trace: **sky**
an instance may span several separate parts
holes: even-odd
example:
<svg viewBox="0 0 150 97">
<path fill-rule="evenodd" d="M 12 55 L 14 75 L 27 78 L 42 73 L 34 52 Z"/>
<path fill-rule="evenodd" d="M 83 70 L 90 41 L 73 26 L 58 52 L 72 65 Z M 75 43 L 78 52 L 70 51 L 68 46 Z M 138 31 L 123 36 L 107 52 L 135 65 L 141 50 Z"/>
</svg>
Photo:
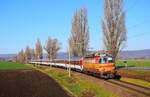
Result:
<svg viewBox="0 0 150 97">
<path fill-rule="evenodd" d="M 70 35 L 71 29 L 71 24 L 74 13 L 76 10 L 81 8 L 82 7 L 86 7 L 88 12 L 88 20 L 90 35 L 89 47 L 93 50 L 102 50 L 104 47 L 102 39 L 102 27 L 101 22 L 103 18 L 103 0 L 0 0 L 0 54 L 9 54 L 16 53 L 22 49 L 24 49 L 27 45 L 34 49 L 37 38 L 39 38 L 44 47 L 45 43 L 49 36 L 55 38 L 59 39 L 58 40 L 61 44 L 61 50 L 59 51 L 63 52 L 67 51 L 68 43 L 68 39 Z M 149 3 L 150 5 L 150 0 L 124 0 L 124 8 L 126 12 L 126 23 L 128 40 L 124 49 L 125 50 L 133 50 L 150 49 L 150 8 Z"/>
</svg>

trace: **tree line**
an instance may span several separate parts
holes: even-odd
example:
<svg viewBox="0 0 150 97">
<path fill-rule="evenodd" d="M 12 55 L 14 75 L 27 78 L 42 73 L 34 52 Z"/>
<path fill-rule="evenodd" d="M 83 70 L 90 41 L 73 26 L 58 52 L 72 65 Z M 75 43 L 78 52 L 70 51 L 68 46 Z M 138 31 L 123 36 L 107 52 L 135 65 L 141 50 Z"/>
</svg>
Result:
<svg viewBox="0 0 150 97">
<path fill-rule="evenodd" d="M 37 39 L 35 46 L 35 48 L 31 48 L 28 46 L 27 46 L 24 51 L 23 48 L 17 55 L 16 61 L 20 63 L 28 63 L 32 60 L 39 60 L 43 58 L 43 48 L 46 52 L 47 56 L 50 61 L 51 61 L 56 58 L 57 54 L 60 49 L 60 44 L 57 39 L 53 38 L 55 39 L 53 39 L 49 37 L 47 41 L 45 42 L 45 46 L 42 46 L 41 41 L 40 43 L 40 39 Z"/>
<path fill-rule="evenodd" d="M 127 40 L 127 32 L 125 22 L 125 12 L 124 8 L 123 3 L 124 0 L 104 0 L 104 17 L 102 20 L 103 41 L 103 42 L 105 49 L 105 50 L 110 51 L 111 56 L 112 55 L 114 63 L 116 61 L 118 54 L 125 46 L 125 44 Z M 72 20 L 71 33 L 69 39 L 68 37 L 69 53 L 73 56 L 85 56 L 87 53 L 89 46 L 89 38 L 90 40 L 89 31 L 89 27 L 88 23 L 87 10 L 85 7 L 81 7 L 81 8 L 75 11 Z M 46 51 L 48 59 L 51 60 L 55 59 L 57 56 L 57 54 L 61 47 L 60 48 L 60 44 L 57 39 L 49 37 L 44 46 L 43 48 L 42 45 L 39 39 L 37 39 L 37 41 L 35 45 L 35 49 L 31 49 L 28 45 L 24 51 L 23 49 L 18 53 L 17 57 L 17 61 L 23 63 L 27 63 L 32 59 L 42 59 L 43 57 L 43 49 Z"/>
</svg>

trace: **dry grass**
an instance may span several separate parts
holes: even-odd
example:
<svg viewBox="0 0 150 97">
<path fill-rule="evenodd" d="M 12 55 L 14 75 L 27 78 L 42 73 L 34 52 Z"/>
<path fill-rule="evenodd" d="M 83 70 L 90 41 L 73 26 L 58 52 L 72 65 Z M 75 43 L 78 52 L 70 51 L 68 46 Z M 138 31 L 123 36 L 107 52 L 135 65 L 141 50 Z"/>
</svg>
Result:
<svg viewBox="0 0 150 97">
<path fill-rule="evenodd" d="M 145 87 L 150 88 L 150 82 L 143 80 L 130 78 L 121 78 L 120 80 L 131 83 L 141 86 Z"/>
</svg>

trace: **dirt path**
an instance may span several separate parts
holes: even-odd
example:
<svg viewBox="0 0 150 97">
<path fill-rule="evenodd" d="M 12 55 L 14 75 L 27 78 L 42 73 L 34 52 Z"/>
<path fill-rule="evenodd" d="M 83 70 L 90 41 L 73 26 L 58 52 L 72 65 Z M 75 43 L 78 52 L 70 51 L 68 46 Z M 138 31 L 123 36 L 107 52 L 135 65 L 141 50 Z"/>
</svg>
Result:
<svg viewBox="0 0 150 97">
<path fill-rule="evenodd" d="M 23 71 L 0 71 L 0 97 L 72 97 L 61 88 L 53 79 L 46 75 L 38 71 L 32 70 L 27 70 Z"/>
</svg>

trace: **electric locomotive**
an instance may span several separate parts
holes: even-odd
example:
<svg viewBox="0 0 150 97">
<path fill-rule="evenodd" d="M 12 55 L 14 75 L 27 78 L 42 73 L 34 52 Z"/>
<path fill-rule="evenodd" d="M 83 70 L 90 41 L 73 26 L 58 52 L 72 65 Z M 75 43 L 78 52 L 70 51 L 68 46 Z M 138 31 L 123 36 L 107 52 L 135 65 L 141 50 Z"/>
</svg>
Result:
<svg viewBox="0 0 150 97">
<path fill-rule="evenodd" d="M 98 53 L 93 54 L 86 56 L 81 59 L 81 63 L 83 67 L 83 71 L 86 72 L 91 73 L 97 75 L 102 78 L 107 78 L 105 79 L 110 78 L 115 78 L 116 72 L 115 67 L 116 69 L 114 62 L 113 64 L 113 59 L 111 55 L 110 54 L 98 52 Z"/>
</svg>

